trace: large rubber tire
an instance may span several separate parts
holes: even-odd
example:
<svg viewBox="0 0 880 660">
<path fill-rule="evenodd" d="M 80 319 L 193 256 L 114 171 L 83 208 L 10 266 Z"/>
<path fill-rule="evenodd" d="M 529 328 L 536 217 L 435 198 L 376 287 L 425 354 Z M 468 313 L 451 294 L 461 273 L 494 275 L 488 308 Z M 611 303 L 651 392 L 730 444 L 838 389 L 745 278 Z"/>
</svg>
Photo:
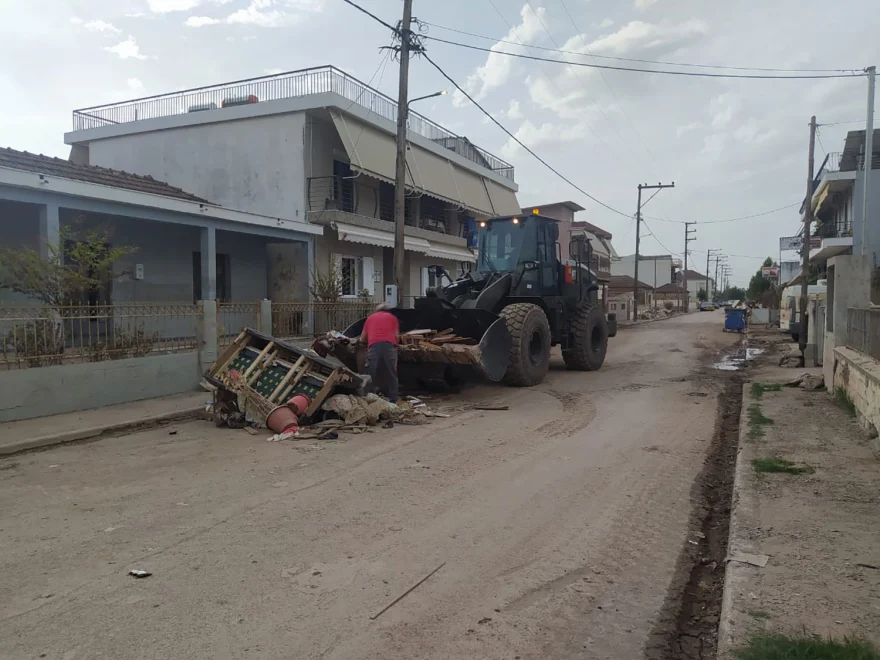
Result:
<svg viewBox="0 0 880 660">
<path fill-rule="evenodd" d="M 608 330 L 606 318 L 601 308 L 586 303 L 580 305 L 574 313 L 572 320 L 573 340 L 573 348 L 562 351 L 563 359 L 568 369 L 585 371 L 594 371 L 600 369 L 605 359 L 608 341 Z"/>
<path fill-rule="evenodd" d="M 506 306 L 499 315 L 504 318 L 511 337 L 511 346 L 508 366 L 503 381 L 509 385 L 523 387 L 537 385 L 543 381 L 549 366 L 551 336 L 549 323 L 543 310 L 537 305 L 525 303 L 517 303 Z"/>
</svg>

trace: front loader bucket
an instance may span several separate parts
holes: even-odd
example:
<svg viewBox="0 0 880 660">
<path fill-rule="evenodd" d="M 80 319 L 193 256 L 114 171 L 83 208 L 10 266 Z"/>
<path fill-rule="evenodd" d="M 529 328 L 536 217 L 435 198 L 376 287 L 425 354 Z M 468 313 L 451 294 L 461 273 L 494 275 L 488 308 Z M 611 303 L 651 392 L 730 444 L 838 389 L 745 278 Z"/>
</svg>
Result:
<svg viewBox="0 0 880 660">
<path fill-rule="evenodd" d="M 471 345 L 459 343 L 433 344 L 426 342 L 418 346 L 401 346 L 398 352 L 398 359 L 400 363 L 421 364 L 427 363 L 470 366 L 478 367 L 490 381 L 500 381 L 506 373 L 511 343 L 511 338 L 504 319 L 486 310 L 478 309 L 454 309 L 443 307 L 438 299 L 422 298 L 416 300 L 416 309 L 395 309 L 391 312 L 398 318 L 401 333 L 419 329 L 429 329 L 439 331 L 451 328 L 453 334 L 470 339 L 477 343 Z M 361 335 L 365 318 L 346 329 L 343 333 L 351 338 Z"/>
</svg>

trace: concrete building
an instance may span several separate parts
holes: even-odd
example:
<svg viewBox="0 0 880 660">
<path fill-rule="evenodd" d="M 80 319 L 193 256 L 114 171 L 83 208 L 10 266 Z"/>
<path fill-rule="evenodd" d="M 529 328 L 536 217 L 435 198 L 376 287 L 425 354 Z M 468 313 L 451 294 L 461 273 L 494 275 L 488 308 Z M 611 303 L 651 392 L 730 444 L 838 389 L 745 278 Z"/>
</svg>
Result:
<svg viewBox="0 0 880 660">
<path fill-rule="evenodd" d="M 676 281 L 676 271 L 681 268 L 681 261 L 671 255 L 639 255 L 639 281 L 649 284 L 653 289 Z M 627 276 L 633 279 L 635 271 L 635 254 L 621 257 L 612 262 L 611 271 L 612 275 Z"/>
<path fill-rule="evenodd" d="M 628 297 L 630 305 L 632 304 L 635 280 L 632 277 L 624 275 L 612 275 L 608 287 L 608 296 L 609 300 L 622 297 Z M 639 308 L 643 310 L 650 308 L 654 306 L 654 287 L 642 281 L 639 281 L 637 291 L 639 297 L 638 302 Z"/>
<path fill-rule="evenodd" d="M 291 250 L 276 252 L 271 259 L 285 269 L 295 267 L 295 291 L 301 291 L 313 269 L 326 273 L 334 264 L 343 277 L 343 296 L 381 296 L 381 285 L 392 283 L 393 214 L 397 102 L 331 66 L 326 66 L 73 111 L 74 130 L 64 136 L 74 162 L 128 171 L 168 182 L 225 207 L 276 218 L 278 223 L 305 222 L 320 229 L 307 258 Z M 407 277 L 403 289 L 408 298 L 421 293 L 430 282 L 425 267 L 438 263 L 454 275 L 476 259 L 468 245 L 478 219 L 519 212 L 513 166 L 417 113 L 410 112 L 407 156 L 406 257 Z M 270 278 L 269 298 L 290 295 Z"/>
</svg>

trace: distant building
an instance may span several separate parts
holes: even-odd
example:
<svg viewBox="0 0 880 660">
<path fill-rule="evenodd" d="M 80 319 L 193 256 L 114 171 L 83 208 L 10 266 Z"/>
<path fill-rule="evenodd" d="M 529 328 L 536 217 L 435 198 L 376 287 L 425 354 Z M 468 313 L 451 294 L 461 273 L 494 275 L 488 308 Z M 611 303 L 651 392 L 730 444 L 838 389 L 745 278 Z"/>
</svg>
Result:
<svg viewBox="0 0 880 660">
<path fill-rule="evenodd" d="M 647 283 L 654 288 L 675 282 L 675 273 L 681 266 L 680 260 L 670 255 L 639 255 L 639 271 L 638 276 L 640 281 Z M 611 269 L 611 275 L 628 276 L 632 279 L 635 275 L 635 255 L 627 255 L 613 261 Z"/>
</svg>

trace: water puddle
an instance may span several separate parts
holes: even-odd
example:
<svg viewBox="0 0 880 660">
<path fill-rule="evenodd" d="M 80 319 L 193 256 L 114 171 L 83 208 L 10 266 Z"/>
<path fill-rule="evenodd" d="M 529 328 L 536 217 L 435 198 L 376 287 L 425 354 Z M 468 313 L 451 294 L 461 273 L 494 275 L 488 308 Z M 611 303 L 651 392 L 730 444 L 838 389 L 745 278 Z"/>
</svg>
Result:
<svg viewBox="0 0 880 660">
<path fill-rule="evenodd" d="M 740 346 L 731 354 L 724 356 L 722 360 L 713 364 L 713 368 L 724 371 L 736 371 L 745 367 L 747 362 L 754 359 L 764 353 L 764 349 L 756 348 L 750 348 L 746 346 Z"/>
</svg>

